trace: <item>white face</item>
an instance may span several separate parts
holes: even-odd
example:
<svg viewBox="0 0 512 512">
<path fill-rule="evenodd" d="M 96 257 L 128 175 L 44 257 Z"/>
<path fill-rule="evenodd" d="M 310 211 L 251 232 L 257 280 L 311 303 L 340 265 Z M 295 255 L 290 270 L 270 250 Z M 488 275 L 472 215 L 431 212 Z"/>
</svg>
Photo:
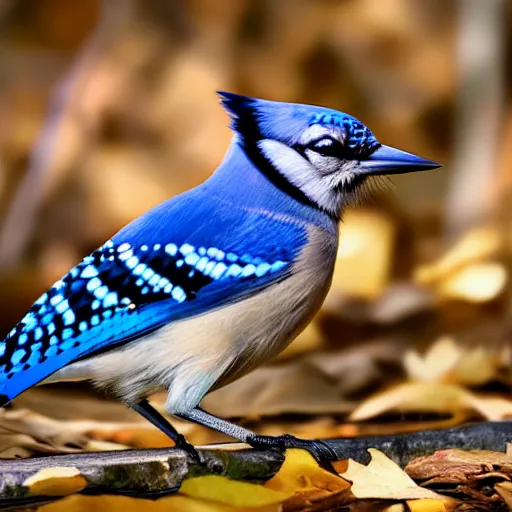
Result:
<svg viewBox="0 0 512 512">
<path fill-rule="evenodd" d="M 314 125 L 304 131 L 297 145 L 293 148 L 274 139 L 264 139 L 258 142 L 258 146 L 263 155 L 271 162 L 276 170 L 321 208 L 336 216 L 340 213 L 342 208 L 351 198 L 357 185 L 364 181 L 359 172 L 360 165 L 358 160 L 354 160 L 344 156 L 343 147 L 343 132 L 334 127 Z"/>
</svg>

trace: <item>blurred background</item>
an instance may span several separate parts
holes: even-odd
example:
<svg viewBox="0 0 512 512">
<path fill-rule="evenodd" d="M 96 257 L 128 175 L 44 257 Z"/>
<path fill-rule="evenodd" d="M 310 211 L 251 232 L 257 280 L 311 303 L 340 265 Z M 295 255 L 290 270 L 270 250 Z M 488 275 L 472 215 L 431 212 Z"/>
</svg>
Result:
<svg viewBox="0 0 512 512">
<path fill-rule="evenodd" d="M 0 0 L 0 335 L 7 333 L 39 295 L 83 257 L 128 222 L 156 204 L 205 180 L 217 166 L 230 142 L 229 122 L 214 93 L 218 89 L 275 100 L 321 104 L 350 113 L 369 126 L 381 142 L 444 163 L 442 170 L 393 178 L 394 185 L 346 213 L 333 286 L 320 315 L 275 363 L 208 397 L 204 406 L 227 417 L 248 418 L 258 430 L 271 433 L 287 429 L 303 435 L 344 435 L 421 428 L 428 422 L 458 422 L 476 418 L 501 419 L 511 415 L 509 346 L 512 333 L 512 296 L 510 286 L 512 254 L 512 198 L 511 11 L 506 0 L 138 0 Z M 95 421 L 134 420 L 124 405 L 97 401 L 90 390 L 68 385 L 62 388 L 42 388 L 22 396 L 14 405 L 41 412 L 41 393 L 52 393 L 52 400 L 45 400 L 44 413 L 59 418 L 89 417 Z M 143 446 L 164 444 L 169 441 L 123 427 L 89 424 L 76 429 L 82 437 L 72 445 L 91 448 L 91 440 Z M 24 444 L 19 439 L 0 442 L 0 453 L 14 455 L 44 452 L 40 443 Z M 195 443 L 218 439 L 198 427 L 184 426 Z M 38 435 L 56 450 L 65 448 L 49 435 Z"/>
</svg>

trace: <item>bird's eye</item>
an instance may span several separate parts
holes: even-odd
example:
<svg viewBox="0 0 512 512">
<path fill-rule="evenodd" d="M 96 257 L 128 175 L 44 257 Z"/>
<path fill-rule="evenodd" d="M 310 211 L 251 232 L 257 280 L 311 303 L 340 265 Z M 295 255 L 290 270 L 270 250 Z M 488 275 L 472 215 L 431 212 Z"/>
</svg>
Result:
<svg viewBox="0 0 512 512">
<path fill-rule="evenodd" d="M 341 146 L 339 142 L 330 137 L 324 137 L 310 143 L 307 147 L 312 150 L 324 156 L 335 156 L 340 153 Z"/>
</svg>

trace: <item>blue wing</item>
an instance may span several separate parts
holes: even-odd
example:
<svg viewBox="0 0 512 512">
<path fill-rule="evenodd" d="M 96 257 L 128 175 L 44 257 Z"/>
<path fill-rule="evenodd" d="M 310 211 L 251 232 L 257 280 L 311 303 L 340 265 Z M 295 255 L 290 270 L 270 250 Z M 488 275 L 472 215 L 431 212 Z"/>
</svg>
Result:
<svg viewBox="0 0 512 512">
<path fill-rule="evenodd" d="M 179 197 L 161 205 L 135 221 L 81 262 L 38 299 L 26 315 L 0 344 L 0 406 L 69 363 L 103 350 L 111 349 L 154 330 L 169 322 L 192 316 L 243 298 L 286 277 L 289 269 L 306 238 L 305 228 L 272 217 L 262 212 L 236 210 L 211 199 L 205 209 L 200 197 Z"/>
</svg>

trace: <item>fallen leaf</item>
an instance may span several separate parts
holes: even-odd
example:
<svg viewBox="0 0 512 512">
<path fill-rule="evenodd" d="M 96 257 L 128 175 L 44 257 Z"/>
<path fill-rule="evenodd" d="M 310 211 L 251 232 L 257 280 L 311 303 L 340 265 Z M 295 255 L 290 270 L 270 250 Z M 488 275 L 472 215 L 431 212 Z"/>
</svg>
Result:
<svg viewBox="0 0 512 512">
<path fill-rule="evenodd" d="M 84 433 L 68 430 L 60 422 L 42 415 L 25 410 L 16 410 L 0 409 L 0 457 L 7 458 L 15 453 L 17 449 L 30 455 L 41 453 L 69 453 L 76 452 L 86 447 L 88 440 Z"/>
<path fill-rule="evenodd" d="M 403 504 L 394 504 L 381 510 L 381 512 L 446 512 L 446 508 L 445 504 L 441 501 L 433 499 L 420 499 L 416 500 L 408 500 L 405 505 Z"/>
<path fill-rule="evenodd" d="M 179 493 L 194 498 L 224 504 L 231 505 L 235 507 L 261 507 L 281 503 L 292 496 L 293 493 L 274 490 L 263 486 L 239 481 L 234 481 L 224 477 L 216 475 L 207 475 L 188 479 L 182 483 Z"/>
<path fill-rule="evenodd" d="M 430 291 L 413 283 L 407 282 L 394 283 L 387 287 L 379 298 L 374 302 L 370 304 L 369 315 L 369 320 L 382 325 L 388 325 L 395 324 L 405 319 L 427 311 L 433 309 L 435 304 L 435 295 Z"/>
<path fill-rule="evenodd" d="M 465 396 L 468 406 L 479 412 L 482 416 L 491 421 L 500 421 L 512 417 L 512 401 L 501 397 L 486 397 L 467 392 Z"/>
<path fill-rule="evenodd" d="M 444 500 L 445 498 L 427 489 L 420 487 L 395 463 L 378 450 L 370 448 L 371 460 L 367 466 L 363 465 L 352 460 L 349 460 L 348 469 L 341 476 L 352 483 L 351 492 L 357 499 L 386 499 L 401 500 L 425 498 L 429 498 L 435 500 Z"/>
<path fill-rule="evenodd" d="M 475 506 L 475 510 L 502 510 L 500 499 L 510 503 L 512 488 L 510 481 L 512 474 L 512 457 L 506 453 L 484 450 L 463 450 L 451 449 L 438 451 L 431 455 L 417 458 L 409 463 L 404 470 L 413 478 L 420 481 L 423 486 L 435 486 L 441 489 L 446 493 L 453 494 L 464 503 L 466 499 L 471 501 Z"/>
<path fill-rule="evenodd" d="M 325 500 L 333 500 L 337 503 L 341 503 L 340 496 L 350 489 L 350 484 L 344 479 L 321 468 L 311 455 L 303 450 L 291 449 L 286 451 L 286 458 L 278 473 L 266 483 L 265 487 L 283 492 L 293 493 L 291 497 L 283 504 L 286 511 L 302 510 L 316 504 L 325 504 Z"/>
<path fill-rule="evenodd" d="M 506 453 L 483 450 L 466 450 L 451 449 L 447 450 L 440 450 L 431 455 L 416 458 L 407 465 L 405 469 L 406 473 L 416 480 L 421 480 L 429 483 L 454 484 L 464 484 L 478 475 L 482 476 L 491 473 L 495 479 L 498 473 L 502 473 L 500 479 L 506 479 L 508 474 L 512 476 L 512 457 Z"/>
<path fill-rule="evenodd" d="M 438 291 L 441 297 L 445 299 L 458 299 L 476 303 L 481 303 L 491 301 L 503 292 L 508 278 L 506 269 L 503 264 L 492 262 L 487 263 L 475 263 L 467 266 L 459 270 L 442 281 L 439 286 Z"/>
<path fill-rule="evenodd" d="M 509 510 L 512 510 L 512 482 L 506 481 L 507 482 L 501 482 L 497 483 L 494 487 L 503 500 L 507 506 Z"/>
<path fill-rule="evenodd" d="M 435 263 L 419 267 L 415 273 L 414 279 L 421 284 L 431 284 L 447 276 L 454 271 L 471 263 L 478 262 L 493 256 L 497 253 L 502 245 L 502 238 L 498 230 L 493 227 L 483 226 L 472 230 L 466 233 Z"/>
<path fill-rule="evenodd" d="M 285 460 L 277 474 L 268 481 L 264 486 L 267 488 L 287 493 L 319 489 L 331 492 L 335 492 L 348 489 L 351 485 L 345 480 L 327 471 L 320 467 L 311 454 L 306 451 L 297 449 L 291 449 L 286 451 L 286 455 Z"/>
<path fill-rule="evenodd" d="M 480 386 L 488 382 L 497 376 L 499 372 L 500 361 L 496 353 L 483 346 L 478 346 L 473 348 L 469 348 L 463 351 L 461 356 L 455 368 L 455 380 L 463 384 L 470 386 Z"/>
<path fill-rule="evenodd" d="M 260 507 L 243 508 L 200 500 L 178 495 L 159 499 L 154 501 L 116 496 L 88 496 L 74 495 L 38 508 L 40 512 L 136 512 L 142 510 L 146 512 L 281 512 L 282 508 L 280 504 L 276 504 Z"/>
<path fill-rule="evenodd" d="M 235 417 L 250 417 L 288 413 L 306 413 L 310 414 L 333 413 L 345 413 L 353 409 L 353 403 L 345 401 L 341 398 L 336 382 L 329 378 L 322 372 L 307 362 L 298 360 L 272 366 L 259 368 L 234 383 L 222 388 L 207 396 L 203 402 L 205 408 L 213 413 Z"/>
<path fill-rule="evenodd" d="M 326 351 L 309 354 L 303 359 L 309 365 L 313 365 L 332 382 L 336 382 L 340 396 L 348 396 L 362 390 L 374 384 L 381 384 L 383 377 L 382 366 L 399 365 L 403 354 L 403 346 L 389 338 L 375 340 L 358 346 L 352 346 L 336 351 Z"/>
<path fill-rule="evenodd" d="M 495 354 L 481 346 L 469 347 L 458 344 L 451 337 L 443 336 L 436 341 L 422 356 L 412 349 L 406 352 L 403 363 L 409 379 L 423 381 L 441 381 L 464 384 L 470 386 L 475 386 L 484 384 L 493 378 L 498 372 L 499 361 Z"/>
<path fill-rule="evenodd" d="M 479 413 L 488 420 L 497 421 L 512 415 L 512 401 L 497 397 L 490 397 L 474 394 L 455 384 L 428 382 L 408 382 L 372 396 L 353 411 L 349 418 L 354 421 L 362 421 L 390 411 L 415 412 L 430 412 L 455 414 L 462 410 L 470 409 Z"/>
<path fill-rule="evenodd" d="M 429 348 L 423 356 L 419 355 L 416 351 L 412 350 L 407 351 L 404 357 L 404 366 L 409 378 L 412 380 L 427 381 L 436 381 L 441 379 L 454 369 L 461 356 L 461 351 L 451 337 L 442 337 Z"/>
<path fill-rule="evenodd" d="M 86 487 L 87 482 L 78 469 L 73 467 L 53 467 L 39 470 L 36 474 L 32 475 L 23 482 L 23 486 L 27 487 L 30 495 L 51 496 L 64 496 L 78 492 Z"/>
</svg>

